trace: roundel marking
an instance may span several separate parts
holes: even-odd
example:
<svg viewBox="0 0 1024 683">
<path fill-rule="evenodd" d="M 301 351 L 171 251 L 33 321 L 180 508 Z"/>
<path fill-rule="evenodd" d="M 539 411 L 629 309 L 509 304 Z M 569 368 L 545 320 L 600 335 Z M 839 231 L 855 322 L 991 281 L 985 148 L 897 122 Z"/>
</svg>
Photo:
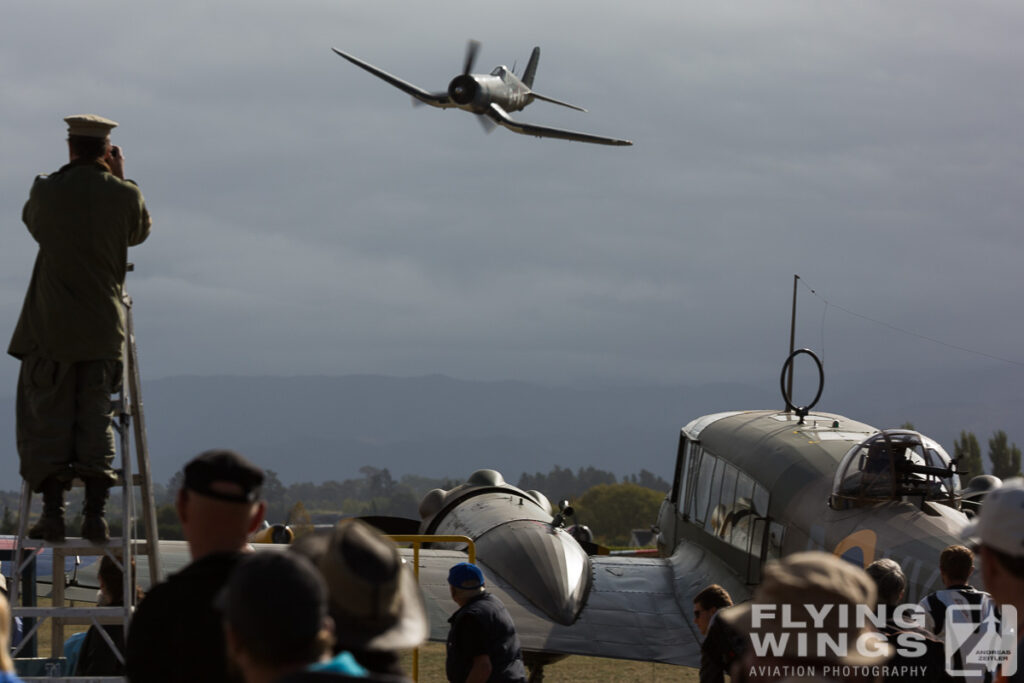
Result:
<svg viewBox="0 0 1024 683">
<path fill-rule="evenodd" d="M 838 543 L 833 551 L 834 555 L 864 568 L 874 561 L 877 541 L 877 534 L 871 529 L 862 529 L 847 536 Z"/>
</svg>

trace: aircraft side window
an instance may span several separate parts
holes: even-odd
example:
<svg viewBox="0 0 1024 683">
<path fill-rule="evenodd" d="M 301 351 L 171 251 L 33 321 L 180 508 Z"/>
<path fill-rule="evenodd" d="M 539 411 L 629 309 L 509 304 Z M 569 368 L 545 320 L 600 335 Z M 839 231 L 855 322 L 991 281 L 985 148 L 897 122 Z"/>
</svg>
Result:
<svg viewBox="0 0 1024 683">
<path fill-rule="evenodd" d="M 681 439 L 677 457 L 676 470 L 674 474 L 671 499 L 675 503 L 676 509 L 682 512 L 685 499 L 684 492 L 687 480 L 689 440 L 682 436 Z"/>
<path fill-rule="evenodd" d="M 714 531 L 719 537 L 727 539 L 731 531 L 734 513 L 736 482 L 738 475 L 738 470 L 730 464 L 726 464 L 722 479 L 720 499 L 720 504 L 723 510 L 724 517 L 714 529 Z"/>
<path fill-rule="evenodd" d="M 685 488 L 684 509 L 688 517 L 692 518 L 694 514 L 695 502 L 695 492 L 699 475 L 699 468 L 702 452 L 703 452 L 699 444 L 695 442 L 688 442 L 687 461 L 688 461 L 687 470 L 687 480 Z"/>
<path fill-rule="evenodd" d="M 753 497 L 754 513 L 759 516 L 766 516 L 768 513 L 770 498 L 767 489 L 766 489 L 758 483 L 755 483 Z"/>
<path fill-rule="evenodd" d="M 714 477 L 714 471 L 717 459 L 709 453 L 705 452 L 701 456 L 698 474 L 696 479 L 693 497 L 694 501 L 693 518 L 696 523 L 703 525 L 706 516 L 711 490 L 711 484 Z"/>
<path fill-rule="evenodd" d="M 738 476 L 734 503 L 730 516 L 730 528 L 728 538 L 729 542 L 736 547 L 747 550 L 750 544 L 751 526 L 754 518 L 757 514 L 754 509 L 753 494 L 755 485 L 752 479 L 741 471 Z"/>
<path fill-rule="evenodd" d="M 711 480 L 711 485 L 709 497 L 710 508 L 705 525 L 705 530 L 711 533 L 716 533 L 724 520 L 725 511 L 719 500 L 724 476 L 728 464 L 719 460 L 713 476 Z"/>
</svg>

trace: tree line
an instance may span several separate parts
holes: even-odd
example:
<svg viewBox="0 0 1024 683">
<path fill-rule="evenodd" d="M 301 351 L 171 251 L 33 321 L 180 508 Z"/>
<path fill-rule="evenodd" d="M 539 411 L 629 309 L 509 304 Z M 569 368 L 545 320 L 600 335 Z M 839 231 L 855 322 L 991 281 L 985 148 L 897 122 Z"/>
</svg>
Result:
<svg viewBox="0 0 1024 683">
<path fill-rule="evenodd" d="M 419 502 L 425 493 L 434 488 L 451 489 L 463 483 L 462 479 L 429 477 L 407 474 L 395 479 L 388 469 L 366 465 L 359 469 L 360 476 L 339 481 L 283 483 L 275 471 L 267 470 L 262 495 L 267 504 L 267 520 L 272 523 L 330 524 L 343 516 L 382 515 L 418 519 Z M 648 526 L 656 516 L 657 504 L 652 514 L 650 501 L 662 499 L 670 486 L 665 480 L 645 470 L 619 479 L 614 473 L 592 467 L 573 469 L 556 466 L 548 473 L 523 473 L 515 485 L 524 490 L 536 489 L 545 494 L 555 506 L 560 499 L 570 499 L 578 510 L 577 519 L 591 526 L 603 542 L 627 543 L 632 525 Z M 179 471 L 164 485 L 154 485 L 154 494 L 159 538 L 169 540 L 181 540 L 182 533 L 174 505 L 175 497 L 183 482 L 183 472 Z M 0 533 L 16 534 L 18 493 L 0 493 L 0 500 L 4 507 Z M 112 533 L 120 530 L 120 494 L 114 489 L 107 510 Z M 81 490 L 75 489 L 68 496 L 68 518 L 71 528 L 77 528 L 75 516 L 81 508 Z M 642 504 L 629 504 L 639 493 L 650 500 Z M 596 527 L 607 527 L 616 529 L 610 538 Z M 596 488 L 597 494 L 585 495 Z"/>
<path fill-rule="evenodd" d="M 331 523 L 342 516 L 383 515 L 418 519 L 418 504 L 424 493 L 435 488 L 450 489 L 462 483 L 461 479 L 437 478 L 406 474 L 396 480 L 388 469 L 366 465 L 359 469 L 360 477 L 320 483 L 302 482 L 285 485 L 274 471 L 268 469 L 263 491 L 267 507 L 267 519 L 272 523 Z M 568 499 L 576 511 L 575 522 L 591 527 L 597 541 L 609 545 L 625 545 L 633 528 L 644 528 L 655 521 L 659 504 L 671 485 L 662 478 L 646 470 L 620 478 L 613 473 L 593 467 L 573 469 L 556 466 L 547 473 L 522 473 L 515 485 L 522 489 L 542 491 L 555 506 L 561 500 Z M 166 485 L 156 485 L 154 491 L 160 539 L 182 539 L 181 530 L 174 507 L 174 499 L 182 484 L 183 472 L 178 471 Z M 991 474 L 1003 479 L 1021 475 L 1021 450 L 1001 429 L 988 440 L 988 456 L 992 466 Z M 972 432 L 964 430 L 955 441 L 952 456 L 959 459 L 964 486 L 971 477 L 985 472 L 979 440 Z M 0 534 L 16 534 L 19 492 L 0 492 L 3 514 L 0 520 Z M 68 508 L 69 528 L 77 528 L 81 509 L 81 489 L 69 493 Z M 120 533 L 119 492 L 114 489 L 108 508 L 112 534 Z M 902 426 L 913 430 L 911 422 Z"/>
<path fill-rule="evenodd" d="M 988 456 L 992 466 L 991 474 L 1002 479 L 1021 476 L 1021 450 L 1014 442 L 1009 442 L 1007 434 L 1002 430 L 997 430 L 988 441 Z M 966 473 L 963 477 L 962 485 L 966 486 L 970 478 L 985 473 L 979 441 L 973 432 L 962 431 L 954 443 L 953 457 L 958 458 L 961 471 Z"/>
</svg>

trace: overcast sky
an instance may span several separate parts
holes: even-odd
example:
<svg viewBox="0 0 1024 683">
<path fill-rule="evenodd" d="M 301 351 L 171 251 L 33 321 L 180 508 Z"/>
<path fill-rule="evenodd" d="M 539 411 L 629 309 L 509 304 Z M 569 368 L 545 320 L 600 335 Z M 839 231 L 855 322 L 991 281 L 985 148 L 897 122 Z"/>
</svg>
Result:
<svg viewBox="0 0 1024 683">
<path fill-rule="evenodd" d="M 5 345 L 17 319 L 37 248 L 19 219 L 33 176 L 66 163 L 64 115 L 90 112 L 118 120 L 112 139 L 125 150 L 128 175 L 139 182 L 155 222 L 151 239 L 130 254 L 138 269 L 130 277 L 143 371 L 150 378 L 182 374 L 446 374 L 465 379 L 666 381 L 760 380 L 776 377 L 787 346 L 794 273 L 821 296 L 800 287 L 798 346 L 824 347 L 830 373 L 901 367 L 928 372 L 998 363 L 869 322 L 842 309 L 954 346 L 1024 363 L 1021 230 L 1024 97 L 1024 5 L 1018 2 L 943 0 L 712 3 L 680 1 L 385 2 L 381 0 L 166 2 L 45 2 L 11 0 L 0 24 L 0 208 L 0 327 Z M 590 109 L 586 114 L 537 101 L 515 118 L 636 141 L 630 149 L 524 137 L 499 128 L 489 135 L 465 112 L 411 106 L 409 97 L 331 53 L 335 45 L 428 90 L 442 90 L 460 68 L 468 38 L 482 41 L 475 72 L 525 63 L 534 44 L 542 48 L 535 90 Z M 0 363 L 0 391 L 13 394 L 18 363 Z"/>
</svg>

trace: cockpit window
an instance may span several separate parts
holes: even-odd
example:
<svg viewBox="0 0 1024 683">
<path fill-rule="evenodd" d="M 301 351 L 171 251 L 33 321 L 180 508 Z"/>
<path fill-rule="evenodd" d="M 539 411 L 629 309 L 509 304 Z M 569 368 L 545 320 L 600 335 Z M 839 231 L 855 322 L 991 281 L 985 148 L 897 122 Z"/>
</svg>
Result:
<svg viewBox="0 0 1024 683">
<path fill-rule="evenodd" d="M 491 73 L 492 76 L 504 77 L 507 70 L 506 66 L 501 65 L 496 67 Z"/>
<path fill-rule="evenodd" d="M 916 432 L 905 430 L 888 430 L 871 436 L 850 450 L 839 465 L 834 482 L 832 499 L 834 507 L 843 507 L 864 502 L 896 500 L 911 496 L 933 501 L 955 504 L 955 493 L 959 488 L 959 479 L 951 466 L 951 459 L 937 443 Z"/>
</svg>

